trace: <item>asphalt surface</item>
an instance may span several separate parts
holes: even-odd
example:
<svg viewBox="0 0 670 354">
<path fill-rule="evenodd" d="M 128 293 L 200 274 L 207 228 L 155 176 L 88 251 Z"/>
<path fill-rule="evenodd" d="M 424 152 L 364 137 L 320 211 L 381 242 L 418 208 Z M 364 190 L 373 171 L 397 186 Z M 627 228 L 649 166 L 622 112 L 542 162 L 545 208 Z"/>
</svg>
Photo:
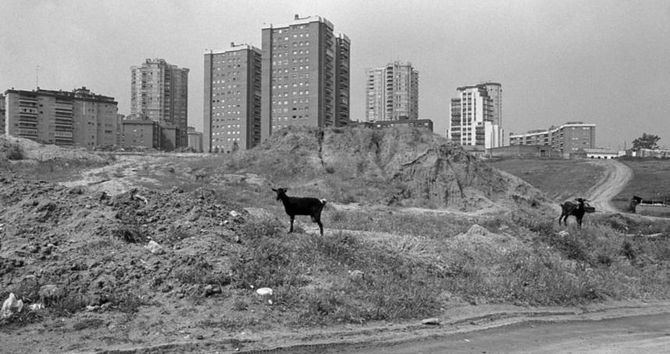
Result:
<svg viewBox="0 0 670 354">
<path fill-rule="evenodd" d="M 448 335 L 395 344 L 353 345 L 319 352 L 326 353 L 364 353 L 368 354 L 379 353 L 391 354 L 396 353 L 549 353 L 670 353 L 670 313 L 638 316 L 592 321 L 548 322 L 532 321 L 473 332 Z"/>
</svg>

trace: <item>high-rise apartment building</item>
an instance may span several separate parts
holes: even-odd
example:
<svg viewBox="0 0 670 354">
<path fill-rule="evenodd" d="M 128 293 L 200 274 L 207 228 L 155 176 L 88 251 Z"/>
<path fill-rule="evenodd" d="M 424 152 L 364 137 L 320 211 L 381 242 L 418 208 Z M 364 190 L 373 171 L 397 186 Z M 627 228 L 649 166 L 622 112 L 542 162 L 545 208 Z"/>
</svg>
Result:
<svg viewBox="0 0 670 354">
<path fill-rule="evenodd" d="M 568 122 L 557 127 L 553 126 L 546 130 L 535 130 L 522 134 L 510 134 L 510 145 L 534 145 L 551 146 L 552 150 L 566 154 L 578 152 L 579 150 L 595 148 L 595 133 L 596 125 L 580 122 Z"/>
<path fill-rule="evenodd" d="M 260 143 L 261 133 L 261 51 L 257 48 L 246 44 L 238 45 L 231 43 L 231 49 L 219 51 L 208 50 L 204 56 L 204 142 L 204 152 L 230 152 L 240 149 L 249 149 Z"/>
<path fill-rule="evenodd" d="M 366 89 L 366 121 L 372 121 L 403 120 L 418 120 L 418 72 L 414 69 L 410 63 L 393 62 L 383 67 L 379 68 L 367 69 L 367 75 L 368 79 Z"/>
<path fill-rule="evenodd" d="M 187 147 L 188 85 L 188 77 L 189 69 L 169 64 L 164 59 L 148 59 L 140 66 L 131 66 L 131 114 L 145 116 L 158 123 L 175 126 L 178 132 L 176 147 Z"/>
<path fill-rule="evenodd" d="M 265 139 L 275 130 L 289 125 L 334 126 L 344 125 L 349 119 L 349 58 L 350 40 L 344 35 L 336 36 L 333 31 L 333 24 L 324 18 L 317 16 L 301 18 L 296 15 L 293 22 L 289 24 L 275 26 L 271 25 L 262 29 L 262 102 L 261 139 Z"/>
<path fill-rule="evenodd" d="M 16 90 L 12 89 L 5 92 L 6 100 L 6 133 L 13 136 L 27 138 L 44 143 L 68 146 L 80 146 L 90 148 L 98 146 L 112 146 L 117 144 L 117 121 L 118 103 L 111 97 L 93 94 L 87 88 L 83 87 L 69 92 L 37 89 L 32 91 Z"/>
<path fill-rule="evenodd" d="M 0 94 L 0 135 L 6 134 L 5 133 L 5 99 L 4 95 Z"/>
<path fill-rule="evenodd" d="M 451 99 L 451 116 L 448 136 L 451 140 L 464 146 L 472 146 L 484 148 L 495 148 L 503 145 L 502 111 L 502 91 L 500 83 L 488 83 L 456 88 L 460 97 Z"/>
<path fill-rule="evenodd" d="M 336 100 L 335 109 L 335 126 L 344 126 L 348 124 L 350 120 L 350 39 L 345 34 L 339 33 L 335 37 L 336 43 L 336 65 L 335 80 L 336 78 L 335 93 Z"/>
</svg>

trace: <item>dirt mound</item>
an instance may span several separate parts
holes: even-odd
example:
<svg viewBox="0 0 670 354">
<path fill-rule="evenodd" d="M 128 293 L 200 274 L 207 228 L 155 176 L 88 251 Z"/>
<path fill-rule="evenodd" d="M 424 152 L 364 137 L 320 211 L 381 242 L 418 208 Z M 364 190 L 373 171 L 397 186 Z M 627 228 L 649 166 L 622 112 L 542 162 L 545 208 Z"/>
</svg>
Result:
<svg viewBox="0 0 670 354">
<path fill-rule="evenodd" d="M 84 160 L 89 162 L 102 163 L 107 159 L 99 155 L 90 152 L 84 148 L 65 148 L 54 145 L 45 145 L 28 139 L 13 137 L 0 136 L 0 161 L 4 158 L 11 160 L 26 160 L 45 161 L 57 159 L 64 160 L 76 160 L 80 162 Z"/>
<path fill-rule="evenodd" d="M 434 134 L 422 130 L 409 128 L 393 128 L 378 130 L 359 128 L 334 128 L 322 130 L 311 128 L 287 128 L 277 132 L 257 149 L 242 153 L 231 167 L 242 172 L 266 173 L 274 184 L 282 184 L 307 191 L 314 190 L 327 197 L 342 202 L 354 201 L 406 206 L 418 206 L 472 211 L 508 203 L 512 205 L 522 203 L 529 207 L 540 207 L 549 201 L 538 191 L 523 181 L 489 166 L 457 146 Z"/>
<path fill-rule="evenodd" d="M 9 293 L 14 293 L 27 303 L 43 302 L 49 308 L 69 308 L 73 311 L 88 306 L 94 309 L 100 306 L 128 306 L 128 303 L 148 304 L 160 297 L 180 297 L 218 291 L 229 281 L 229 261 L 225 256 L 228 251 L 237 247 L 235 230 L 243 225 L 248 214 L 242 208 L 228 202 L 214 191 L 201 188 L 188 194 L 177 188 L 163 192 L 135 189 L 113 197 L 101 192 L 92 192 L 81 186 L 71 188 L 46 182 L 32 182 L 0 175 L 0 244 L 0 298 L 5 299 Z M 44 287 L 50 288 L 55 295 L 53 299 L 45 299 L 40 293 Z"/>
</svg>

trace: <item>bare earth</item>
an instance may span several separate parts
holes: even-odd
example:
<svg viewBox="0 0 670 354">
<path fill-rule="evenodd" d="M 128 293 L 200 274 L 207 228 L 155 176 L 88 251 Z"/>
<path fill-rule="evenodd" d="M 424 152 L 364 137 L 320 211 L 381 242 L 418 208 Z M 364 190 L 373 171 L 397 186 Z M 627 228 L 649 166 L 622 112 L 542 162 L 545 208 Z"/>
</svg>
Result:
<svg viewBox="0 0 670 354">
<path fill-rule="evenodd" d="M 590 162 L 603 167 L 605 171 L 601 178 L 587 193 L 587 198 L 593 206 L 595 206 L 597 211 L 608 212 L 618 212 L 610 203 L 613 198 L 620 193 L 633 176 L 632 170 L 624 164 L 615 160 L 594 160 Z"/>
</svg>

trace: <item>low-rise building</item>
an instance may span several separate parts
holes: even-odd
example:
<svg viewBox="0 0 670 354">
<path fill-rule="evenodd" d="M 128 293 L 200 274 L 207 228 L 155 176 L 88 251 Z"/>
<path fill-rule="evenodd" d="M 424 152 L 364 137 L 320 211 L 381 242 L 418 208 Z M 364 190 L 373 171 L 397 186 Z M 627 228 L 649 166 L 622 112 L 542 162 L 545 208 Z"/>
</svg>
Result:
<svg viewBox="0 0 670 354">
<path fill-rule="evenodd" d="M 192 151 L 200 153 L 203 152 L 203 133 L 201 132 L 197 132 L 194 127 L 188 127 L 188 133 L 187 131 L 188 139 L 188 148 Z"/>
<path fill-rule="evenodd" d="M 123 120 L 122 125 L 122 146 L 126 148 L 157 148 L 159 144 L 159 128 L 157 122 L 149 119 L 145 119 L 132 115 L 128 118 Z"/>
<path fill-rule="evenodd" d="M 568 122 L 560 126 L 556 127 L 553 126 L 546 130 L 533 130 L 523 134 L 510 134 L 510 145 L 541 145 L 548 146 L 566 156 L 577 153 L 586 149 L 595 149 L 595 133 L 596 125 L 579 122 Z"/>
</svg>

